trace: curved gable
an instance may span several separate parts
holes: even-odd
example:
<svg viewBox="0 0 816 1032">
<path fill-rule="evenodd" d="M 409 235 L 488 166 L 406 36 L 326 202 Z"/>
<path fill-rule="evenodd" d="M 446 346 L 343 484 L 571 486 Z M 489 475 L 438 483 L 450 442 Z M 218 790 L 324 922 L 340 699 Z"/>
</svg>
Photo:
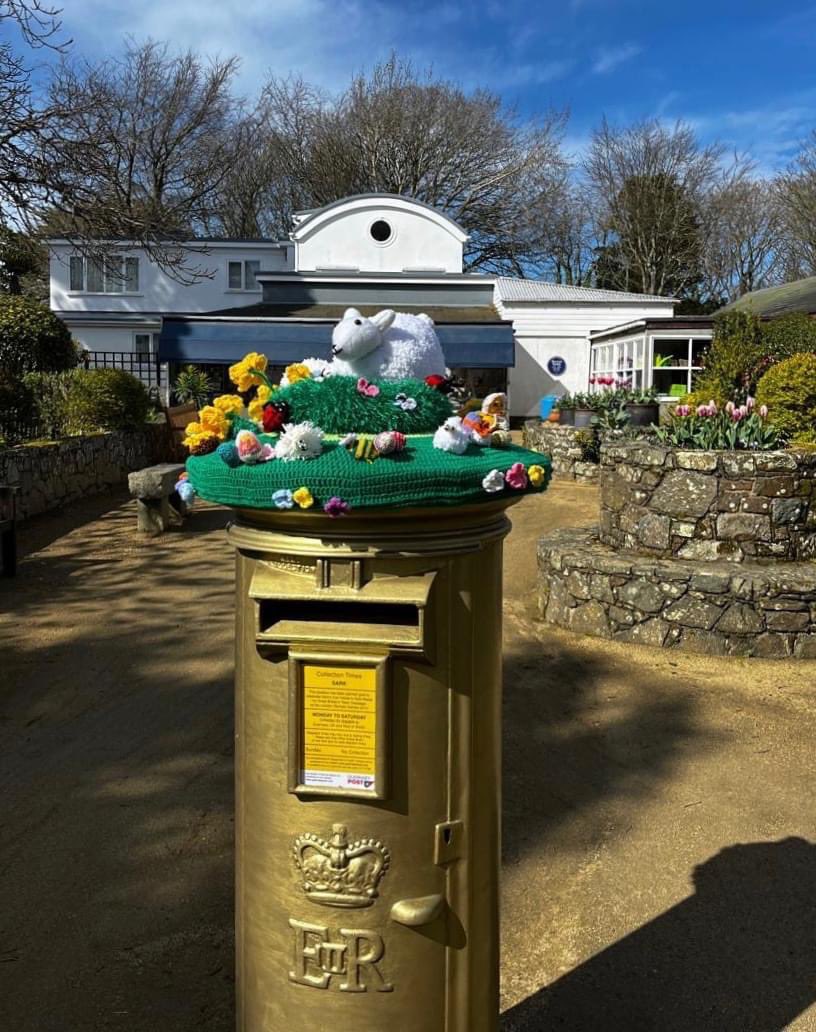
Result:
<svg viewBox="0 0 816 1032">
<path fill-rule="evenodd" d="M 424 272 L 462 273 L 463 246 L 468 234 L 450 218 L 424 203 L 397 195 L 371 194 L 346 198 L 306 214 L 290 235 L 296 246 L 296 271 Z"/>
</svg>

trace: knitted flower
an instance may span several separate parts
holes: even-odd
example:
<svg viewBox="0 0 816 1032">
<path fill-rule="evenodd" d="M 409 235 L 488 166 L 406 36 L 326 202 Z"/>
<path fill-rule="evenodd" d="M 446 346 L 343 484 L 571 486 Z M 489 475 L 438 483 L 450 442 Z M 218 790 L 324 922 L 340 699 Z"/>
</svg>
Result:
<svg viewBox="0 0 816 1032">
<path fill-rule="evenodd" d="M 496 493 L 503 490 L 505 481 L 504 474 L 499 469 L 494 469 L 485 476 L 482 481 L 482 486 L 485 491 L 489 493 Z"/>
<path fill-rule="evenodd" d="M 261 422 L 263 417 L 264 403 L 256 397 L 248 405 L 249 418 L 256 422 Z"/>
<path fill-rule="evenodd" d="M 315 501 L 309 489 L 305 486 L 299 488 L 292 494 L 292 498 L 297 505 L 302 509 L 307 509 L 312 507 Z"/>
<path fill-rule="evenodd" d="M 196 496 L 195 490 L 192 484 L 187 480 L 179 480 L 175 488 L 181 500 L 185 505 L 192 506 Z"/>
<path fill-rule="evenodd" d="M 243 409 L 243 402 L 239 395 L 222 395 L 215 398 L 213 402 L 213 406 L 222 412 L 227 416 L 239 412 Z"/>
<path fill-rule="evenodd" d="M 380 393 L 380 389 L 377 385 L 369 383 L 365 378 L 362 377 L 358 379 L 357 386 L 357 390 L 361 395 L 369 397 L 377 397 Z"/>
<path fill-rule="evenodd" d="M 508 485 L 513 488 L 519 490 L 524 489 L 528 483 L 528 475 L 523 463 L 517 462 L 512 465 L 505 475 L 505 479 Z"/>
<path fill-rule="evenodd" d="M 546 474 L 544 468 L 539 465 L 535 464 L 528 467 L 527 472 L 530 483 L 535 487 L 539 487 L 544 482 Z"/>
<path fill-rule="evenodd" d="M 404 411 L 414 411 L 417 407 L 417 401 L 412 397 L 408 397 L 402 392 L 397 394 L 393 403 L 395 407 L 399 407 Z"/>
<path fill-rule="evenodd" d="M 258 386 L 256 393 L 256 397 L 262 404 L 266 404 L 270 399 L 276 388 L 262 384 Z"/>
<path fill-rule="evenodd" d="M 200 456 L 208 454 L 216 450 L 219 443 L 219 439 L 215 434 L 204 433 L 195 436 L 192 440 L 185 438 L 185 443 L 193 456 Z"/>
<path fill-rule="evenodd" d="M 324 512 L 331 517 L 338 517 L 349 512 L 352 507 L 346 502 L 337 496 L 333 496 L 323 506 Z"/>
<path fill-rule="evenodd" d="M 286 367 L 285 371 L 285 375 L 289 385 L 291 385 L 301 380 L 311 378 L 311 372 L 308 366 L 303 363 L 295 363 Z"/>
<path fill-rule="evenodd" d="M 272 496 L 272 501 L 276 508 L 281 509 L 292 509 L 294 504 L 292 491 L 288 489 L 279 489 L 274 492 Z"/>
<path fill-rule="evenodd" d="M 266 356 L 256 353 L 249 353 L 239 362 L 229 368 L 229 374 L 230 378 L 240 391 L 248 391 L 252 386 L 262 383 L 268 363 Z"/>
<path fill-rule="evenodd" d="M 215 450 L 221 439 L 220 435 L 199 422 L 193 422 L 187 425 L 184 438 L 182 443 L 195 455 L 203 455 Z"/>
<path fill-rule="evenodd" d="M 230 429 L 230 425 L 226 415 L 222 410 L 211 405 L 202 408 L 198 413 L 200 425 L 204 431 L 216 435 L 221 441 L 226 437 Z"/>
</svg>

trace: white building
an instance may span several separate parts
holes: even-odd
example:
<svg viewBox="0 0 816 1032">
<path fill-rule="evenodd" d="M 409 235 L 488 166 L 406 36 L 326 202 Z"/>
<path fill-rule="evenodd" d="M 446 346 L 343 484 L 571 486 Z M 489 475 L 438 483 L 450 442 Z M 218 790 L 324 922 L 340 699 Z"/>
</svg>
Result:
<svg viewBox="0 0 816 1032">
<path fill-rule="evenodd" d="M 190 266 L 204 274 L 189 286 L 179 282 L 148 259 L 144 251 L 126 244 L 100 262 L 77 255 L 68 240 L 51 240 L 51 306 L 90 352 L 149 352 L 173 374 L 178 365 L 191 362 L 223 369 L 250 350 L 264 351 L 275 367 L 312 355 L 328 357 L 332 327 L 348 305 L 368 314 L 386 307 L 427 313 L 434 318 L 449 365 L 468 378 L 477 392 L 507 387 L 513 416 L 535 414 L 541 396 L 587 389 L 590 367 L 590 337 L 596 332 L 642 320 L 671 319 L 675 307 L 672 299 L 463 272 L 464 230 L 447 216 L 417 201 L 392 194 L 357 195 L 296 216 L 289 241 L 197 240 L 188 244 Z"/>
</svg>

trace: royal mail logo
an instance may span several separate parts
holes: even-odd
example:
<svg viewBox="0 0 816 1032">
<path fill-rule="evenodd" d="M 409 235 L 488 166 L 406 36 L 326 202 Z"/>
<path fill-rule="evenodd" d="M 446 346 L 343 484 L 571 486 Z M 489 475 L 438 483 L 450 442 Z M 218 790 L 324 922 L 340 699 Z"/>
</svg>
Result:
<svg viewBox="0 0 816 1032">
<path fill-rule="evenodd" d="M 327 927 L 290 918 L 289 925 L 293 932 L 293 966 L 289 973 L 289 980 L 296 984 L 319 989 L 337 988 L 339 992 L 358 993 L 370 991 L 391 992 L 394 987 L 384 977 L 378 966 L 386 953 L 383 937 L 373 931 L 341 928 L 334 932 Z"/>
</svg>

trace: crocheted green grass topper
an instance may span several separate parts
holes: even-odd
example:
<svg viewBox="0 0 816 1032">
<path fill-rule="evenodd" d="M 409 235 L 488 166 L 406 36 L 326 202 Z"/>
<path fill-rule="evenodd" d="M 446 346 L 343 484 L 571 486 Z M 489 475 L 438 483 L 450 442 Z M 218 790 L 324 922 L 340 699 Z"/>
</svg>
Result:
<svg viewBox="0 0 816 1032">
<path fill-rule="evenodd" d="M 290 422 L 295 423 L 310 420 L 328 434 L 355 432 L 362 433 L 376 433 L 383 430 L 395 430 L 407 434 L 432 432 L 454 413 L 447 397 L 438 390 L 416 379 L 394 380 L 380 380 L 365 386 L 357 379 L 347 376 L 333 376 L 321 381 L 306 378 L 276 391 L 271 400 L 288 405 Z"/>
<path fill-rule="evenodd" d="M 187 467 L 190 482 L 199 497 L 236 508 L 274 509 L 295 507 L 347 511 L 336 503 L 341 502 L 350 509 L 413 508 L 461 505 L 545 489 L 552 472 L 549 457 L 511 444 L 504 448 L 469 446 L 462 455 L 433 448 L 431 437 L 411 437 L 404 450 L 381 456 L 372 462 L 359 461 L 337 441 L 325 441 L 322 454 L 313 459 L 290 461 L 275 459 L 253 465 L 228 466 L 217 453 L 188 458 Z M 260 440 L 275 443 L 276 435 L 262 435 Z"/>
</svg>

